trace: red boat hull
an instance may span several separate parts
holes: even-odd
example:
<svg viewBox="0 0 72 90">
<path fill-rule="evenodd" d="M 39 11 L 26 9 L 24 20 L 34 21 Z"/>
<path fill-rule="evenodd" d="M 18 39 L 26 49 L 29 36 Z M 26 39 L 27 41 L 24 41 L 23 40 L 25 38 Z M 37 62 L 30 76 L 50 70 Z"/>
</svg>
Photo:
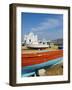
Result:
<svg viewBox="0 0 72 90">
<path fill-rule="evenodd" d="M 55 58 L 63 57 L 63 50 L 58 50 L 54 51 L 44 52 L 37 53 L 23 54 L 22 55 L 22 67 L 27 66 L 38 64 L 46 62 L 50 60 L 57 59 Z"/>
</svg>

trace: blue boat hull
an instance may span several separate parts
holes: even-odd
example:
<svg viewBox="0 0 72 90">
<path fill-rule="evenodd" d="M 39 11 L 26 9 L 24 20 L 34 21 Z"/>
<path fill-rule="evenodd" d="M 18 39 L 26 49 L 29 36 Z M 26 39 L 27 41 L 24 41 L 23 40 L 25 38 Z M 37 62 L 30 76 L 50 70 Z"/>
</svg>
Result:
<svg viewBox="0 0 72 90">
<path fill-rule="evenodd" d="M 63 57 L 61 57 L 56 59 L 43 63 L 30 66 L 22 67 L 21 76 L 26 76 L 26 74 L 30 73 L 34 73 L 36 71 L 40 69 L 44 68 L 48 67 L 47 68 L 53 65 L 59 64 L 63 62 Z"/>
</svg>

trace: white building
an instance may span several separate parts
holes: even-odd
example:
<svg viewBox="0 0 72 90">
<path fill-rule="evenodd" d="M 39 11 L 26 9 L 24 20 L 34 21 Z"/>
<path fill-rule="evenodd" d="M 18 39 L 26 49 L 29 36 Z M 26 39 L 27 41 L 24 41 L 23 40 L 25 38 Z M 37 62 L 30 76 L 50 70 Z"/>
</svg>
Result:
<svg viewBox="0 0 72 90">
<path fill-rule="evenodd" d="M 38 44 L 38 38 L 36 34 L 35 36 L 33 32 L 28 33 L 30 34 L 24 36 L 24 42 L 27 44 Z"/>
</svg>

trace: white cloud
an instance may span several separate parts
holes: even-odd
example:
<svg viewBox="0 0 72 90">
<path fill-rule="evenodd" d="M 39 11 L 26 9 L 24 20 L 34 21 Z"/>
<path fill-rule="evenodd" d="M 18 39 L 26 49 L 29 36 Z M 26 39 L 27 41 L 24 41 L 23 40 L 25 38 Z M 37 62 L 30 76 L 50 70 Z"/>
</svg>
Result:
<svg viewBox="0 0 72 90">
<path fill-rule="evenodd" d="M 42 22 L 37 25 L 37 26 L 32 28 L 32 31 L 37 32 L 35 31 L 41 32 L 39 31 L 49 30 L 60 26 L 62 22 L 62 20 L 58 18 L 54 19 L 56 18 L 49 18 L 51 19 L 48 18 L 46 19 Z"/>
<path fill-rule="evenodd" d="M 46 18 L 42 21 L 44 22 L 39 23 L 36 27 L 33 27 L 31 31 L 38 35 L 39 39 L 44 39 L 44 38 L 48 40 L 49 39 L 50 40 L 58 38 L 62 38 L 63 34 L 63 29 L 62 25 L 63 27 L 63 22 L 62 18 Z"/>
</svg>

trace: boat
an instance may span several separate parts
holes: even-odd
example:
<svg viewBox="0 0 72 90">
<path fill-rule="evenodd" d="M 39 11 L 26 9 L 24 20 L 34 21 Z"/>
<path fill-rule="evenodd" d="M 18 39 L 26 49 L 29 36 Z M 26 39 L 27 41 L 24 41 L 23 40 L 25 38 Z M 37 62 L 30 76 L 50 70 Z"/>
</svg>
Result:
<svg viewBox="0 0 72 90">
<path fill-rule="evenodd" d="M 59 64 L 63 63 L 63 57 L 59 57 L 61 58 L 55 58 L 57 59 L 50 60 L 46 62 L 38 64 L 27 66 L 23 66 L 21 70 L 21 76 L 24 77 L 28 77 L 32 75 L 36 75 L 37 76 L 38 74 L 38 70 L 52 67 Z"/>
<path fill-rule="evenodd" d="M 22 67 L 34 65 L 44 63 L 49 61 L 52 60 L 62 57 L 63 57 L 63 50 L 56 50 L 52 51 L 44 52 L 30 53 L 27 54 L 23 53 L 22 56 Z"/>
<path fill-rule="evenodd" d="M 36 34 L 35 36 L 33 32 L 28 33 L 30 34 L 24 36 L 24 42 L 27 48 L 38 49 L 44 49 L 49 47 L 49 43 L 47 46 L 47 42 L 44 40 L 40 41 L 42 40 L 39 41 L 38 36 Z M 22 44 L 23 46 L 23 43 Z"/>
<path fill-rule="evenodd" d="M 28 48 L 37 49 L 44 49 L 49 47 L 49 45 L 43 44 L 28 44 L 26 45 Z"/>
<path fill-rule="evenodd" d="M 46 41 L 42 41 L 42 43 L 39 42 L 37 35 L 32 34 L 34 33 L 29 33 L 29 35 L 25 35 L 25 39 L 24 37 L 25 41 L 26 48 L 31 48 L 31 50 L 34 49 L 38 49 L 37 52 L 31 53 L 33 52 L 28 53 L 24 52 L 26 53 L 22 53 L 21 58 L 22 62 L 21 63 L 22 68 L 21 69 L 22 72 L 21 73 L 22 76 L 28 76 L 28 73 L 30 75 L 35 74 L 36 71 L 43 68 L 47 67 L 47 68 L 51 66 L 51 65 L 55 65 L 61 63 L 62 63 L 63 57 L 63 50 L 62 49 L 54 50 L 47 50 L 46 48 L 50 47 L 50 44 L 46 45 L 48 44 L 44 42 Z"/>
<path fill-rule="evenodd" d="M 45 52 L 44 50 L 44 53 L 42 49 L 42 52 L 33 53 L 23 54 L 22 55 L 22 63 L 21 76 L 23 77 L 27 77 L 33 75 L 35 72 L 35 75 L 38 70 L 44 68 L 42 69 L 47 68 L 48 68 L 55 65 L 59 64 L 63 62 L 63 50 L 57 50 Z"/>
</svg>

